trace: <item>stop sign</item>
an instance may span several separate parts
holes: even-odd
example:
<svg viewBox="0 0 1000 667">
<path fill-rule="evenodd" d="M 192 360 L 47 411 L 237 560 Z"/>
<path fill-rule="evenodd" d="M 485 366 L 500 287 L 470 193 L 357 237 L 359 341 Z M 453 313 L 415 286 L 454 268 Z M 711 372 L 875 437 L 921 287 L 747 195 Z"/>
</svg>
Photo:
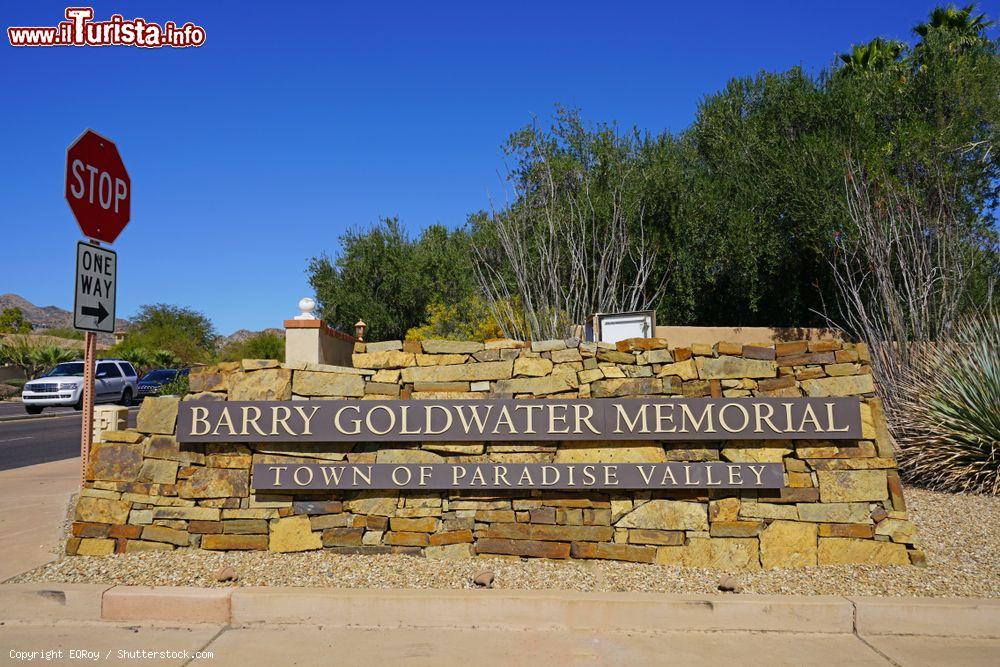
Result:
<svg viewBox="0 0 1000 667">
<path fill-rule="evenodd" d="M 82 232 L 87 237 L 112 244 L 130 220 L 131 185 L 129 176 L 114 143 L 108 139 L 88 129 L 67 149 L 67 157 L 65 196 Z"/>
</svg>

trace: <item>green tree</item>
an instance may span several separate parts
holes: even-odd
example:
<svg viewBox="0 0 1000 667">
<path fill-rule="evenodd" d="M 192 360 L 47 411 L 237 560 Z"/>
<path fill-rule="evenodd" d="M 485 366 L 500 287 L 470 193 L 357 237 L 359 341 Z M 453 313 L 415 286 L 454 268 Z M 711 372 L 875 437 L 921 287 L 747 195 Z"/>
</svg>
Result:
<svg viewBox="0 0 1000 667">
<path fill-rule="evenodd" d="M 20 308 L 14 307 L 9 308 L 4 308 L 0 314 L 0 333 L 8 333 L 21 334 L 29 332 L 33 326 L 26 320 L 24 315 Z"/>
<path fill-rule="evenodd" d="M 30 336 L 24 335 L 10 335 L 3 338 L 0 342 L 0 365 L 8 365 L 20 368 L 28 379 L 33 379 L 59 363 L 80 359 L 82 355 L 79 351 L 56 346 L 40 344 Z"/>
<path fill-rule="evenodd" d="M 885 69 L 896 65 L 905 48 L 904 44 L 896 40 L 888 40 L 878 37 L 865 44 L 852 45 L 852 51 L 847 54 L 841 54 L 840 58 L 843 63 L 840 71 L 854 75 Z"/>
<path fill-rule="evenodd" d="M 267 331 L 253 335 L 242 341 L 233 342 L 223 348 L 220 354 L 221 361 L 237 361 L 243 359 L 273 359 L 284 362 L 285 354 L 285 341 L 283 336 L 273 332 Z"/>
<path fill-rule="evenodd" d="M 970 251 L 983 254 L 980 273 L 970 280 L 969 303 L 990 299 L 989 280 L 997 275 L 995 216 L 998 191 L 997 131 L 1000 108 L 1000 66 L 995 45 L 981 33 L 989 22 L 962 9 L 960 13 L 970 20 L 961 28 L 940 18 L 948 13 L 933 11 L 930 26 L 909 50 L 880 38 L 854 49 L 838 66 L 813 76 L 798 68 L 733 80 L 701 104 L 694 123 L 682 134 L 680 215 L 672 258 L 676 266 L 659 309 L 662 320 L 699 324 L 822 325 L 835 297 L 830 262 L 842 240 L 854 233 L 846 208 L 848 164 L 860 165 L 875 181 L 911 193 L 933 217 L 957 218 L 964 227 Z"/>
<path fill-rule="evenodd" d="M 1000 272 L 996 216 L 1000 192 L 1000 63 L 996 43 L 985 34 L 992 21 L 972 6 L 935 8 L 909 45 L 879 37 L 857 45 L 817 74 L 798 68 L 732 79 L 720 90 L 702 100 L 692 124 L 680 133 L 649 134 L 636 128 L 622 131 L 611 122 L 587 126 L 576 111 L 558 108 L 549 127 L 532 124 L 515 132 L 503 146 L 515 199 L 499 211 L 474 213 L 463 232 L 437 231 L 447 243 L 427 243 L 429 261 L 416 261 L 421 239 L 411 240 L 394 220 L 343 236 L 341 255 L 314 259 L 309 272 L 326 320 L 347 332 L 363 318 L 373 339 L 401 337 L 410 328 L 437 332 L 458 331 L 471 322 L 474 309 L 457 307 L 480 288 L 470 285 L 469 238 L 479 247 L 496 247 L 500 241 L 493 223 L 498 213 L 573 215 L 582 204 L 597 220 L 613 222 L 615 202 L 636 202 L 645 231 L 658 252 L 650 290 L 665 285 L 655 305 L 660 324 L 797 326 L 822 325 L 838 317 L 832 261 L 856 235 L 846 197 L 851 172 L 856 168 L 883 190 L 905 193 L 930 220 L 952 220 L 977 260 L 963 297 L 970 311 L 996 300 L 993 287 Z M 516 274 L 497 264 L 511 296 L 519 294 Z M 554 207 L 545 197 L 553 181 L 564 194 Z M 637 249 L 640 226 L 633 223 L 629 243 Z M 544 215 L 536 215 L 537 225 L 548 224 Z"/>
<path fill-rule="evenodd" d="M 131 350 L 145 350 L 150 352 L 158 350 L 168 351 L 181 362 L 186 364 L 206 362 L 213 358 L 218 337 L 210 320 L 201 313 L 189 308 L 159 303 L 142 306 L 132 322 L 125 340 L 114 349 L 124 354 Z"/>
<path fill-rule="evenodd" d="M 35 348 L 32 352 L 31 358 L 37 370 L 30 377 L 34 377 L 40 372 L 50 370 L 58 364 L 61 363 L 80 359 L 82 355 L 79 351 L 60 347 L 53 345 L 44 345 Z"/>
<path fill-rule="evenodd" d="M 953 5 L 936 7 L 931 12 L 928 20 L 914 27 L 914 33 L 925 39 L 935 32 L 944 32 L 951 33 L 952 38 L 963 44 L 977 43 L 983 39 L 983 32 L 994 24 L 985 13 L 974 14 L 976 4 L 970 4 L 958 9 Z"/>
<path fill-rule="evenodd" d="M 467 231 L 461 230 L 450 231 L 439 224 L 426 228 L 417 239 L 411 238 L 396 218 L 388 218 L 367 229 L 353 229 L 340 236 L 341 252 L 333 259 L 325 255 L 311 259 L 308 271 L 310 283 L 315 291 L 321 317 L 330 325 L 342 331 L 353 333 L 354 324 L 361 319 L 368 325 L 367 338 L 371 340 L 402 339 L 410 328 L 420 325 L 424 321 L 427 304 L 434 302 L 456 303 L 473 291 L 470 245 Z"/>
</svg>

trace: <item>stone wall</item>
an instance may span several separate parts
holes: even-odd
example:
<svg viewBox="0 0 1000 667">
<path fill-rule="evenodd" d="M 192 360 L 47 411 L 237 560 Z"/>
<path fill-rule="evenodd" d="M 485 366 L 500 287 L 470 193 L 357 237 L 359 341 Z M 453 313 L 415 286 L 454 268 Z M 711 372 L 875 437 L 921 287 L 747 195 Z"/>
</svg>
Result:
<svg viewBox="0 0 1000 667">
<path fill-rule="evenodd" d="M 611 347 L 572 339 L 523 343 L 501 339 L 483 343 L 446 341 L 357 343 L 352 367 L 251 360 L 198 369 L 191 373 L 191 400 L 449 399 L 503 397 L 600 398 L 626 396 L 860 396 L 864 438 L 858 441 L 580 442 L 461 443 L 179 444 L 173 436 L 180 398 L 147 398 L 138 414 L 137 429 L 104 434 L 105 443 L 95 444 L 67 548 L 70 554 L 105 554 L 190 547 L 212 550 L 268 550 L 282 552 L 322 549 L 343 553 L 409 553 L 438 558 L 468 558 L 478 554 L 557 558 L 608 559 L 698 567 L 751 569 L 848 563 L 903 564 L 923 562 L 907 514 L 881 404 L 875 396 L 866 348 L 829 340 L 751 346 L 725 342 L 670 349 L 664 339 L 632 339 Z M 252 491 L 251 463 L 436 463 L 459 462 L 538 463 L 704 461 L 783 462 L 786 488 L 768 491 L 683 490 L 621 493 L 589 492 L 314 492 L 278 495 Z"/>
</svg>

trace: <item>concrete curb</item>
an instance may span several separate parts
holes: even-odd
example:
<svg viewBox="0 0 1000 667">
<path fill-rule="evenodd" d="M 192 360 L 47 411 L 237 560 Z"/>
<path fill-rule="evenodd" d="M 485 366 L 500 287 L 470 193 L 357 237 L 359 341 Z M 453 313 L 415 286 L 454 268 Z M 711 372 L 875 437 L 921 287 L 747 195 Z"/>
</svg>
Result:
<svg viewBox="0 0 1000 667">
<path fill-rule="evenodd" d="M 20 415 L 6 415 L 0 416 L 0 423 L 36 420 L 45 420 L 71 417 L 75 416 L 79 417 L 82 413 L 75 410 L 70 412 L 63 412 L 47 414 L 43 413 L 39 415 L 30 415 L 26 414 Z M 129 407 L 130 412 L 139 409 L 140 405 L 134 405 Z"/>
<path fill-rule="evenodd" d="M 856 609 L 856 629 L 858 634 L 881 635 L 960 636 L 977 637 L 1000 637 L 1000 599 L 869 597 L 849 597 Z"/>
<path fill-rule="evenodd" d="M 216 623 L 229 624 L 231 617 L 230 601 L 232 591 L 228 589 L 216 589 L 192 587 L 176 587 L 116 586 L 103 593 L 100 620 L 119 621 L 167 621 L 183 623 Z"/>
<path fill-rule="evenodd" d="M 7 620 L 65 620 L 92 621 L 101 619 L 103 594 L 113 586 L 106 584 L 79 584 L 63 583 L 33 584 L 0 584 L 0 618 Z"/>
<path fill-rule="evenodd" d="M 39 415 L 30 415 L 26 414 L 22 415 L 8 415 L 0 416 L 0 423 L 36 420 L 47 420 L 61 418 L 65 418 L 73 416 L 80 416 L 80 412 L 72 411 L 74 412 L 68 412 L 54 413 L 47 415 L 43 413 Z"/>
<path fill-rule="evenodd" d="M 471 629 L 670 632 L 683 631 L 758 631 L 762 632 L 1000 638 L 1000 599 L 878 598 L 874 597 L 719 595 L 666 595 L 643 593 L 585 593 L 569 591 L 436 590 L 155 587 L 49 583 L 0 585 L 0 620 L 158 621 L 184 624 L 211 623 L 234 625 L 319 625 L 336 628 L 397 629 Z"/>
</svg>

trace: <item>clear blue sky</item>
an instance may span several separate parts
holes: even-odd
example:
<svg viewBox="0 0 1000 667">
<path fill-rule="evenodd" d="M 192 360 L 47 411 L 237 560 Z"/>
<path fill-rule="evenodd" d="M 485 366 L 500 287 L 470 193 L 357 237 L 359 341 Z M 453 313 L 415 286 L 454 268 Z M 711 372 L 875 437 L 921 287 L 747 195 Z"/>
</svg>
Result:
<svg viewBox="0 0 1000 667">
<path fill-rule="evenodd" d="M 221 333 L 274 326 L 296 313 L 296 300 L 310 292 L 304 270 L 311 255 L 338 252 L 338 235 L 345 229 L 397 214 L 412 232 L 437 221 L 455 227 L 499 192 L 500 145 L 507 135 L 536 116 L 546 118 L 556 102 L 581 108 L 587 121 L 611 120 L 656 131 L 679 131 L 691 122 L 700 98 L 722 87 L 729 77 L 802 65 L 815 72 L 852 44 L 878 35 L 909 40 L 911 27 L 925 17 L 934 2 L 859 2 L 539 3 L 184 2 L 94 2 L 97 20 L 118 13 L 160 23 L 193 21 L 207 29 L 207 43 L 199 49 L 77 48 L 12 49 L 4 32 L 0 54 L 0 137 L 0 222 L 3 232 L 0 292 L 15 292 L 38 304 L 71 307 L 75 244 L 81 235 L 63 198 L 64 149 L 87 126 L 117 141 L 133 182 L 132 222 L 114 245 L 119 254 L 118 315 L 130 317 L 141 303 L 165 302 L 193 307 L 210 316 Z M 67 4 L 45 0 L 5 1 L 2 25 L 56 25 Z"/>
</svg>

